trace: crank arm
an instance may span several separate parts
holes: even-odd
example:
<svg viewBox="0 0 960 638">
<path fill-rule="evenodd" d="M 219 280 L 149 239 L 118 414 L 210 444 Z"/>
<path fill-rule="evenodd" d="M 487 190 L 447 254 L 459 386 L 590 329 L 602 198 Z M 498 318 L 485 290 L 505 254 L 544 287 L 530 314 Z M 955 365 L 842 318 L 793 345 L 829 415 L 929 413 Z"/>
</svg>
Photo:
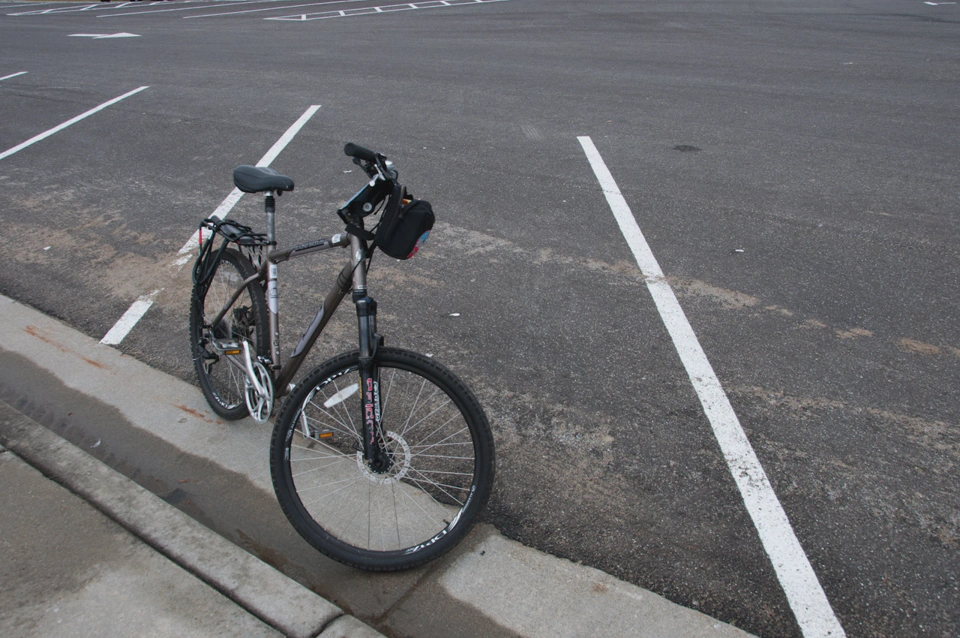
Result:
<svg viewBox="0 0 960 638">
<path fill-rule="evenodd" d="M 266 396 L 267 392 L 266 388 L 259 382 L 254 372 L 248 341 L 243 341 L 244 366 L 247 376 L 248 381 L 255 390 L 259 396 Z"/>
</svg>

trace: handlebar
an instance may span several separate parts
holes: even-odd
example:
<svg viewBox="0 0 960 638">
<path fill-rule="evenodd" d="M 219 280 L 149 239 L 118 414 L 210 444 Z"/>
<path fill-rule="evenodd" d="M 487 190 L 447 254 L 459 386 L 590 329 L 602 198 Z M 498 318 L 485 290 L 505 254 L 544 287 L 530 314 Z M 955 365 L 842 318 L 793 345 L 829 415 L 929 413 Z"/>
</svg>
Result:
<svg viewBox="0 0 960 638">
<path fill-rule="evenodd" d="M 387 159 L 381 155 L 364 147 L 351 143 L 347 143 L 344 148 L 345 155 L 370 163 L 378 163 L 382 159 Z"/>
<path fill-rule="evenodd" d="M 398 174 L 392 162 L 388 161 L 387 157 L 380 153 L 352 143 L 347 143 L 344 148 L 345 155 L 352 157 L 355 164 L 361 166 L 370 178 L 374 178 L 378 176 L 387 180 L 396 181 Z"/>
<path fill-rule="evenodd" d="M 353 158 L 354 163 L 362 167 L 372 180 L 358 192 L 338 211 L 343 220 L 349 222 L 350 217 L 361 218 L 372 213 L 393 191 L 398 175 L 391 162 L 382 154 L 352 143 L 347 143 L 344 148 L 345 155 Z"/>
</svg>

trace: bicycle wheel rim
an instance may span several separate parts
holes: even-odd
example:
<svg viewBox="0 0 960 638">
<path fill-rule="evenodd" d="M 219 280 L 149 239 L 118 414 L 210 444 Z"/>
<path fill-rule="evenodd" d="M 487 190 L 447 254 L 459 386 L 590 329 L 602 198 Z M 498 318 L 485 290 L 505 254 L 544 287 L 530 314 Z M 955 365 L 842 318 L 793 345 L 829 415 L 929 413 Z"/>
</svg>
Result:
<svg viewBox="0 0 960 638">
<path fill-rule="evenodd" d="M 388 472 L 374 473 L 362 459 L 358 360 L 354 356 L 332 368 L 328 367 L 310 386 L 292 396 L 295 412 L 282 421 L 285 426 L 281 478 L 296 516 L 291 518 L 301 535 L 330 556 L 356 566 L 377 569 L 402 568 L 425 562 L 449 549 L 464 535 L 488 494 L 492 475 L 492 442 L 483 446 L 483 436 L 490 436 L 481 410 L 442 374 L 396 355 L 380 357 L 381 435 L 391 451 L 393 462 Z"/>
</svg>

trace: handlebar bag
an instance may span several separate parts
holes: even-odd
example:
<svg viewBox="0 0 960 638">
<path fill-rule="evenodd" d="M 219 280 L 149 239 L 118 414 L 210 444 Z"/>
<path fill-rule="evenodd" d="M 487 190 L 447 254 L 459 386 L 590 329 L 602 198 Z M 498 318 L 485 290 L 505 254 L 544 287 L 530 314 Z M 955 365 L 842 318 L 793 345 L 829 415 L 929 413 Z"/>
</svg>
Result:
<svg viewBox="0 0 960 638">
<path fill-rule="evenodd" d="M 374 240 L 374 244 L 387 255 L 396 259 L 404 260 L 413 257 L 427 238 L 435 220 L 431 205 L 428 201 L 413 199 L 404 199 L 403 195 L 395 190 L 377 227 Z M 398 186 L 397 190 L 403 188 Z"/>
</svg>

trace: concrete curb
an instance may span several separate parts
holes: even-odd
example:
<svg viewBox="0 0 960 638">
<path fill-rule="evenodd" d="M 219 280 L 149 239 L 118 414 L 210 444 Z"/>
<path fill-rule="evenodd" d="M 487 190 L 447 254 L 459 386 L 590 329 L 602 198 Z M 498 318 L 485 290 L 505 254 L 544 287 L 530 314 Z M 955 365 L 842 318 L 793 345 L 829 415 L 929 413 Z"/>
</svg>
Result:
<svg viewBox="0 0 960 638">
<path fill-rule="evenodd" d="M 114 470 L 104 465 L 45 428 L 0 402 L 0 411 L 15 413 L 19 417 L 0 429 L 0 444 L 82 498 L 162 554 L 206 583 L 264 622 L 286 635 L 298 638 L 312 638 L 319 635 L 328 638 L 371 638 L 382 635 L 354 618 L 345 616 L 342 610 L 221 537 Z"/>
<path fill-rule="evenodd" d="M 744 637 L 746 632 L 592 568 L 549 555 L 501 536 L 495 528 L 480 524 L 461 546 L 425 569 L 375 577 L 346 572 L 337 564 L 314 566 L 312 586 L 350 608 L 351 612 L 397 635 L 438 638 L 483 636 L 541 638 L 611 635 L 649 638 L 665 636 Z M 245 420 L 225 424 L 212 416 L 198 389 L 100 343 L 49 317 L 0 295 L 0 350 L 23 357 L 67 387 L 116 411 L 116 418 L 182 452 L 215 464 L 219 471 L 235 473 L 268 498 L 274 499 L 266 455 L 270 431 Z M 258 575 L 220 552 L 219 545 L 175 560 L 197 575 L 209 568 L 218 580 L 207 581 L 262 620 L 290 635 L 308 635 L 322 627 L 327 638 L 377 636 L 376 632 L 305 589 L 277 604 Z M 52 434 L 35 442 L 27 438 L 15 451 L 30 459 L 38 451 L 57 460 L 63 445 L 95 465 L 97 461 Z M 165 526 L 151 534 L 148 519 L 136 533 L 156 548 L 176 538 Z M 121 498 L 106 511 L 110 517 L 147 512 L 147 506 Z M 104 483 L 92 469 L 74 490 L 94 500 Z M 207 530 L 177 509 L 177 519 L 185 519 L 202 531 L 179 532 L 184 541 Z M 173 508 L 143 489 L 155 508 Z M 215 538 L 231 552 L 246 553 L 219 536 Z M 261 570 L 273 570 L 249 555 Z M 49 443 L 50 436 L 60 442 L 58 448 Z M 304 605 L 313 615 L 301 615 Z"/>
</svg>

